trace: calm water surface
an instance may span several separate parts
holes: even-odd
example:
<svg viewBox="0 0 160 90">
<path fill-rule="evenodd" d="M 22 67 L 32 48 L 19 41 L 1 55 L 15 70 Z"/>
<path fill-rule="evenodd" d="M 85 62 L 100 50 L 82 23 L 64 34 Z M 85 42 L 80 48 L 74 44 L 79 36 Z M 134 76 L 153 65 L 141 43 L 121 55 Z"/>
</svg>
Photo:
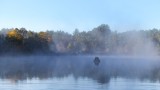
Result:
<svg viewBox="0 0 160 90">
<path fill-rule="evenodd" d="M 95 65 L 93 61 L 95 57 L 96 56 L 39 56 L 23 56 L 25 57 L 19 56 L 21 57 L 1 57 L 0 60 L 0 90 L 160 90 L 160 62 L 159 58 L 134 57 L 115 57 L 111 56 L 109 57 L 103 56 L 99 56 L 100 60 L 100 64 L 99 65 Z"/>
</svg>

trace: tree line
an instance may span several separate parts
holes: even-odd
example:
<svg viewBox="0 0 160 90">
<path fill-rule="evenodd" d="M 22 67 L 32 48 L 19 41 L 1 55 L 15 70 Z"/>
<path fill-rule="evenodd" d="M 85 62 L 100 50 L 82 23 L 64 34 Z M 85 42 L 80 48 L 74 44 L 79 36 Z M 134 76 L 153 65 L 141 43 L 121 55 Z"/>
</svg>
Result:
<svg viewBox="0 0 160 90">
<path fill-rule="evenodd" d="M 68 33 L 63 31 L 50 31 L 36 32 L 28 30 L 24 29 L 26 28 L 22 28 L 2 29 L 0 32 L 0 53 L 1 55 L 6 54 L 54 54 L 75 54 L 79 55 L 80 54 L 96 54 L 115 55 L 119 55 L 123 54 L 124 55 L 129 54 L 127 55 L 134 54 L 151 54 L 155 53 L 159 55 L 160 49 L 160 30 L 156 29 L 144 30 L 137 30 L 122 32 L 112 31 L 110 28 L 107 24 L 102 24 L 98 26 L 89 31 L 83 31 L 81 32 L 77 29 L 74 30 L 73 34 Z"/>
</svg>

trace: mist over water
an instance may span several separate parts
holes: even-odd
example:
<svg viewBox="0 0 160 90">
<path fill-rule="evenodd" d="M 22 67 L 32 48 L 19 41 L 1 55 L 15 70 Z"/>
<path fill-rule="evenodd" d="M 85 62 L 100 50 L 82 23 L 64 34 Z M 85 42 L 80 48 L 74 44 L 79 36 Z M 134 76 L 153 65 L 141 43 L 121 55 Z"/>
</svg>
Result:
<svg viewBox="0 0 160 90">
<path fill-rule="evenodd" d="M 147 33 L 144 33 L 144 31 L 127 31 L 129 32 L 122 33 L 122 37 L 125 39 L 120 43 L 124 43 L 125 44 L 119 47 L 122 49 L 118 50 L 121 52 L 118 52 L 120 55 L 126 53 L 126 55 L 128 54 L 130 56 L 139 56 L 137 57 L 141 56 L 154 57 L 159 55 L 159 47 L 158 49 L 157 45 L 152 38 L 151 39 Z M 117 47 L 119 48 L 118 45 Z"/>
<path fill-rule="evenodd" d="M 138 45 L 135 47 L 133 48 L 135 49 L 139 52 L 138 55 L 140 52 L 140 55 L 155 56 L 158 56 L 158 51 L 156 47 L 154 46 L 156 46 L 153 41 L 150 40 L 152 39 L 145 39 L 145 37 L 143 37 L 139 36 L 139 40 L 138 38 L 137 41 L 139 45 Z M 135 37 L 135 39 L 136 39 L 136 38 Z M 142 41 L 143 40 L 145 41 Z"/>
<path fill-rule="evenodd" d="M 64 84 L 70 89 L 74 87 L 74 90 L 78 88 L 74 86 L 79 85 L 78 89 L 83 89 L 84 83 L 88 86 L 90 86 L 91 90 L 95 89 L 96 90 L 103 90 L 101 89 L 96 89 L 97 86 L 102 86 L 106 85 L 108 89 L 109 88 L 110 87 L 114 88 L 115 87 L 114 83 L 118 83 L 116 86 L 126 83 L 125 86 L 129 88 L 127 83 L 129 82 L 124 80 L 131 80 L 130 83 L 131 83 L 135 80 L 137 80 L 136 84 L 138 85 L 134 87 L 140 88 L 139 87 L 139 83 L 144 82 L 150 82 L 155 83 L 160 82 L 160 74 L 159 47 L 158 41 L 155 41 L 146 34 L 146 32 L 144 33 L 133 31 L 126 32 L 117 34 L 114 32 L 105 35 L 109 36 L 102 36 L 104 33 L 97 31 L 97 29 L 93 29 L 93 31 L 89 32 L 85 32 L 77 33 L 72 36 L 69 35 L 62 39 L 61 37 L 56 38 L 55 34 L 53 38 L 54 43 L 49 44 L 50 47 L 46 47 L 37 48 L 30 54 L 25 53 L 23 54 L 19 54 L 20 52 L 24 52 L 22 47 L 16 49 L 21 51 L 17 54 L 15 49 L 10 51 L 15 53 L 8 54 L 4 52 L 5 56 L 1 55 L 0 60 L 0 83 L 11 82 L 17 85 L 22 86 L 25 81 L 25 86 L 30 84 L 30 87 L 35 87 L 35 80 L 37 85 L 43 85 L 48 88 L 51 84 L 56 83 L 60 85 L 65 82 L 68 82 Z M 77 41 L 70 42 L 74 38 L 72 37 L 76 37 Z M 65 41 L 66 37 L 70 37 L 67 42 L 63 43 Z M 50 88 L 54 89 L 57 87 L 55 84 Z M 45 50 L 47 54 L 39 53 Z M 45 49 L 52 50 L 54 52 L 49 52 Z M 35 43 L 35 48 L 38 43 L 36 43 L 30 39 L 31 41 Z M 41 89 L 43 86 L 40 87 L 35 89 Z M 98 30 L 102 30 L 100 26 Z M 84 37 L 89 35 L 91 37 Z M 55 82 L 56 80 L 62 82 Z M 100 61 L 94 61 L 98 59 Z M 14 84 L 8 84 L 12 86 Z M 120 86 L 120 88 L 123 88 L 123 86 Z M 44 90 L 50 90 L 45 88 Z M 110 90 L 116 90 L 114 89 L 109 89 Z M 146 87 L 143 88 L 146 90 Z M 93 32 L 97 32 L 96 34 Z M 124 89 L 120 89 L 120 90 L 124 90 Z M 87 88 L 84 89 L 88 90 Z"/>
<path fill-rule="evenodd" d="M 111 78 L 126 78 L 142 80 L 156 81 L 160 81 L 160 67 L 158 58 L 135 57 L 125 57 L 127 56 L 122 57 L 108 56 L 109 57 L 103 56 L 99 56 L 100 60 L 101 61 L 99 65 L 95 65 L 93 61 L 95 57 L 93 56 L 60 56 L 62 57 L 56 56 L 30 56 L 26 57 L 20 56 L 22 57 L 1 57 L 0 64 L 0 77 L 1 79 L 5 79 L 17 82 L 18 81 L 32 79 L 36 78 L 43 79 L 54 78 L 54 77 L 58 78 L 62 78 L 70 76 L 72 76 L 76 79 L 81 78 L 88 78 L 93 80 L 98 83 L 105 84 L 105 83 L 109 83 Z"/>
</svg>

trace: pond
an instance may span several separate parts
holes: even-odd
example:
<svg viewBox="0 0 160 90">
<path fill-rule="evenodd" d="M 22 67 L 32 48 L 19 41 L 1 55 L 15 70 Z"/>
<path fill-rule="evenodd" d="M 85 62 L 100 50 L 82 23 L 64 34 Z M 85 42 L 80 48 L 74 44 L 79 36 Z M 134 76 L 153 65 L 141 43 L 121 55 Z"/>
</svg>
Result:
<svg viewBox="0 0 160 90">
<path fill-rule="evenodd" d="M 151 57 L 138 57 L 116 56 L 118 57 L 112 56 L 98 56 L 100 60 L 100 64 L 95 64 L 94 62 L 95 56 L 22 56 L 16 57 L 1 57 L 0 60 L 0 90 L 159 90 L 160 88 L 160 61 L 158 57 L 155 58 Z"/>
</svg>

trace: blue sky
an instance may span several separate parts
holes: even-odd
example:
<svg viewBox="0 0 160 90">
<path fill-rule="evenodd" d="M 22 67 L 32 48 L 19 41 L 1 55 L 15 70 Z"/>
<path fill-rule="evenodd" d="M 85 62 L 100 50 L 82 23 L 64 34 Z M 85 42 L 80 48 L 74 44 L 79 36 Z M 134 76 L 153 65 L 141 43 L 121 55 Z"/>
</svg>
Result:
<svg viewBox="0 0 160 90">
<path fill-rule="evenodd" d="M 0 0 L 0 28 L 7 28 L 24 27 L 27 29 L 35 31 L 56 30 L 62 30 L 71 33 L 73 32 L 75 28 L 77 28 L 81 31 L 87 31 L 101 24 L 108 24 L 112 30 L 116 30 L 116 31 L 120 32 L 128 30 L 134 30 L 145 29 L 160 28 L 160 0 Z"/>
</svg>

